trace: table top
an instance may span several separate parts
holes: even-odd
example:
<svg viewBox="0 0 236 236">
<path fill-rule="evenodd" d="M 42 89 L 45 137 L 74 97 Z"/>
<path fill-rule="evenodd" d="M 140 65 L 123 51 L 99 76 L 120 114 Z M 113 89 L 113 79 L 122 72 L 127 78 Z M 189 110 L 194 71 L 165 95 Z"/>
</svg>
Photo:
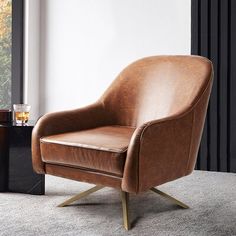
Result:
<svg viewBox="0 0 236 236">
<path fill-rule="evenodd" d="M 25 124 L 18 124 L 14 121 L 10 122 L 0 122 L 0 127 L 31 127 L 31 128 L 35 126 L 36 122 L 35 120 L 30 120 Z"/>
</svg>

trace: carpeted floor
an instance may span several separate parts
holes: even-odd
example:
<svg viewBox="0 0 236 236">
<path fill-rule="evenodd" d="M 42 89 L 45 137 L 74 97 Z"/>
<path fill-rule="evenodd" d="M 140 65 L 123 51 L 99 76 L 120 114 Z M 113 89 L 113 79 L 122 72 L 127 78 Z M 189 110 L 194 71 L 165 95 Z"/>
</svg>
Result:
<svg viewBox="0 0 236 236">
<path fill-rule="evenodd" d="M 156 235 L 167 236 L 165 235 L 198 236 L 218 235 L 227 236 L 236 235 L 236 174 L 196 171 L 192 175 L 170 183 L 160 186 L 160 189 L 174 196 L 189 205 L 191 209 L 184 210 L 158 195 L 152 192 L 148 192 L 137 196 L 131 194 L 130 203 L 130 209 L 133 228 L 128 233 L 123 229 L 121 205 L 119 192 L 110 188 L 103 189 L 91 195 L 72 206 L 61 208 L 55 206 L 71 196 L 87 189 L 91 187 L 91 185 L 49 176 L 46 179 L 46 196 L 37 196 L 9 193 L 0 193 L 0 236 L 16 236 L 43 235 L 47 236 L 74 235 L 146 235 L 151 236 Z"/>
</svg>

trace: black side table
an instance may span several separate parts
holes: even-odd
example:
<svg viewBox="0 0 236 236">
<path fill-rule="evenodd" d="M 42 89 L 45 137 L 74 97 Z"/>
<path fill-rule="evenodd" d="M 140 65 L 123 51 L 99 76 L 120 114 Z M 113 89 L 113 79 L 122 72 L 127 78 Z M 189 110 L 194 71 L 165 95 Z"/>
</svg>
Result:
<svg viewBox="0 0 236 236">
<path fill-rule="evenodd" d="M 10 123 L 0 123 L 0 192 L 14 192 L 32 194 L 37 195 L 41 195 L 45 194 L 45 176 L 37 174 L 33 171 L 32 165 L 31 146 L 31 138 L 32 130 L 34 126 L 35 122 L 31 121 L 25 125 L 19 125 L 14 122 Z"/>
</svg>

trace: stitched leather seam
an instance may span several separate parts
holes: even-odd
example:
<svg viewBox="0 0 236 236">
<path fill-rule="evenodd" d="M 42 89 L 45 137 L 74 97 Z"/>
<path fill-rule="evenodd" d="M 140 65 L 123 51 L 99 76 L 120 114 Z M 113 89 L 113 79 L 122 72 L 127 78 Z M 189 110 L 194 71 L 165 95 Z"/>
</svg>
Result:
<svg viewBox="0 0 236 236">
<path fill-rule="evenodd" d="M 195 110 L 193 110 L 192 121 L 191 136 L 189 148 L 188 156 L 188 160 L 186 169 L 186 173 L 184 174 L 187 174 L 188 168 L 189 166 L 190 156 L 192 149 L 192 145 L 193 133 L 195 121 Z"/>
<path fill-rule="evenodd" d="M 137 194 L 139 190 L 139 186 L 140 182 L 139 184 L 140 175 L 139 171 L 140 167 L 139 169 L 139 164 L 140 160 L 139 162 L 140 156 L 140 151 L 141 147 L 139 143 L 138 154 L 137 164 L 136 162 L 137 168 L 136 166 L 137 170 L 136 172 L 137 174 L 136 173 L 137 177 L 136 175 L 137 181 L 136 188 L 136 192 Z"/>
<path fill-rule="evenodd" d="M 116 124 L 112 125 L 109 126 L 113 126 L 116 127 L 116 126 L 120 127 L 124 127 L 132 129 L 135 129 L 136 127 L 137 126 L 125 125 L 121 125 Z"/>
<path fill-rule="evenodd" d="M 146 124 L 143 129 L 139 135 L 139 144 L 138 153 L 137 168 L 137 183 L 136 188 L 136 192 L 137 194 L 140 188 L 139 184 L 140 185 L 139 181 L 140 183 L 139 179 L 140 181 L 140 175 L 139 171 L 140 171 L 139 165 L 140 159 L 140 154 L 142 146 L 141 144 L 142 140 L 142 137 L 144 129 L 146 129 L 147 125 L 148 124 Z"/>
<path fill-rule="evenodd" d="M 115 151 L 117 150 L 108 149 L 104 149 L 97 147 L 94 146 L 94 148 L 92 147 L 88 147 L 81 145 L 71 144 L 73 143 L 69 144 L 65 142 L 58 142 L 42 140 L 43 138 L 44 137 L 40 138 L 40 143 L 51 144 L 65 146 L 77 148 L 82 148 L 91 150 L 107 152 L 118 153 L 125 153 L 127 151 L 128 147 L 127 148 L 123 148 L 123 149 L 119 151 L 120 150 Z"/>
<path fill-rule="evenodd" d="M 140 186 L 140 170 L 139 166 L 140 160 L 140 148 L 141 150 L 140 145 L 139 143 L 138 155 L 137 170 L 137 183 L 138 181 L 136 193 L 138 193 L 138 192 L 140 188 L 139 184 Z"/>
</svg>

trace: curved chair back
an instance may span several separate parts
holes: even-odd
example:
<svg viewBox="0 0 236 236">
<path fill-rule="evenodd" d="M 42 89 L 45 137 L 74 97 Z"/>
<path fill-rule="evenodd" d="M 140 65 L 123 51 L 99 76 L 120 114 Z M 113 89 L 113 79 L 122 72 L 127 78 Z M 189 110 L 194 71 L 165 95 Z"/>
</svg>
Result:
<svg viewBox="0 0 236 236">
<path fill-rule="evenodd" d="M 211 62 L 204 58 L 197 56 L 153 56 L 136 61 L 123 70 L 101 98 L 106 110 L 108 110 L 116 124 L 131 126 L 137 126 L 148 121 L 164 118 L 178 114 L 191 107 L 195 103 L 206 87 L 212 75 L 212 69 Z"/>
</svg>

